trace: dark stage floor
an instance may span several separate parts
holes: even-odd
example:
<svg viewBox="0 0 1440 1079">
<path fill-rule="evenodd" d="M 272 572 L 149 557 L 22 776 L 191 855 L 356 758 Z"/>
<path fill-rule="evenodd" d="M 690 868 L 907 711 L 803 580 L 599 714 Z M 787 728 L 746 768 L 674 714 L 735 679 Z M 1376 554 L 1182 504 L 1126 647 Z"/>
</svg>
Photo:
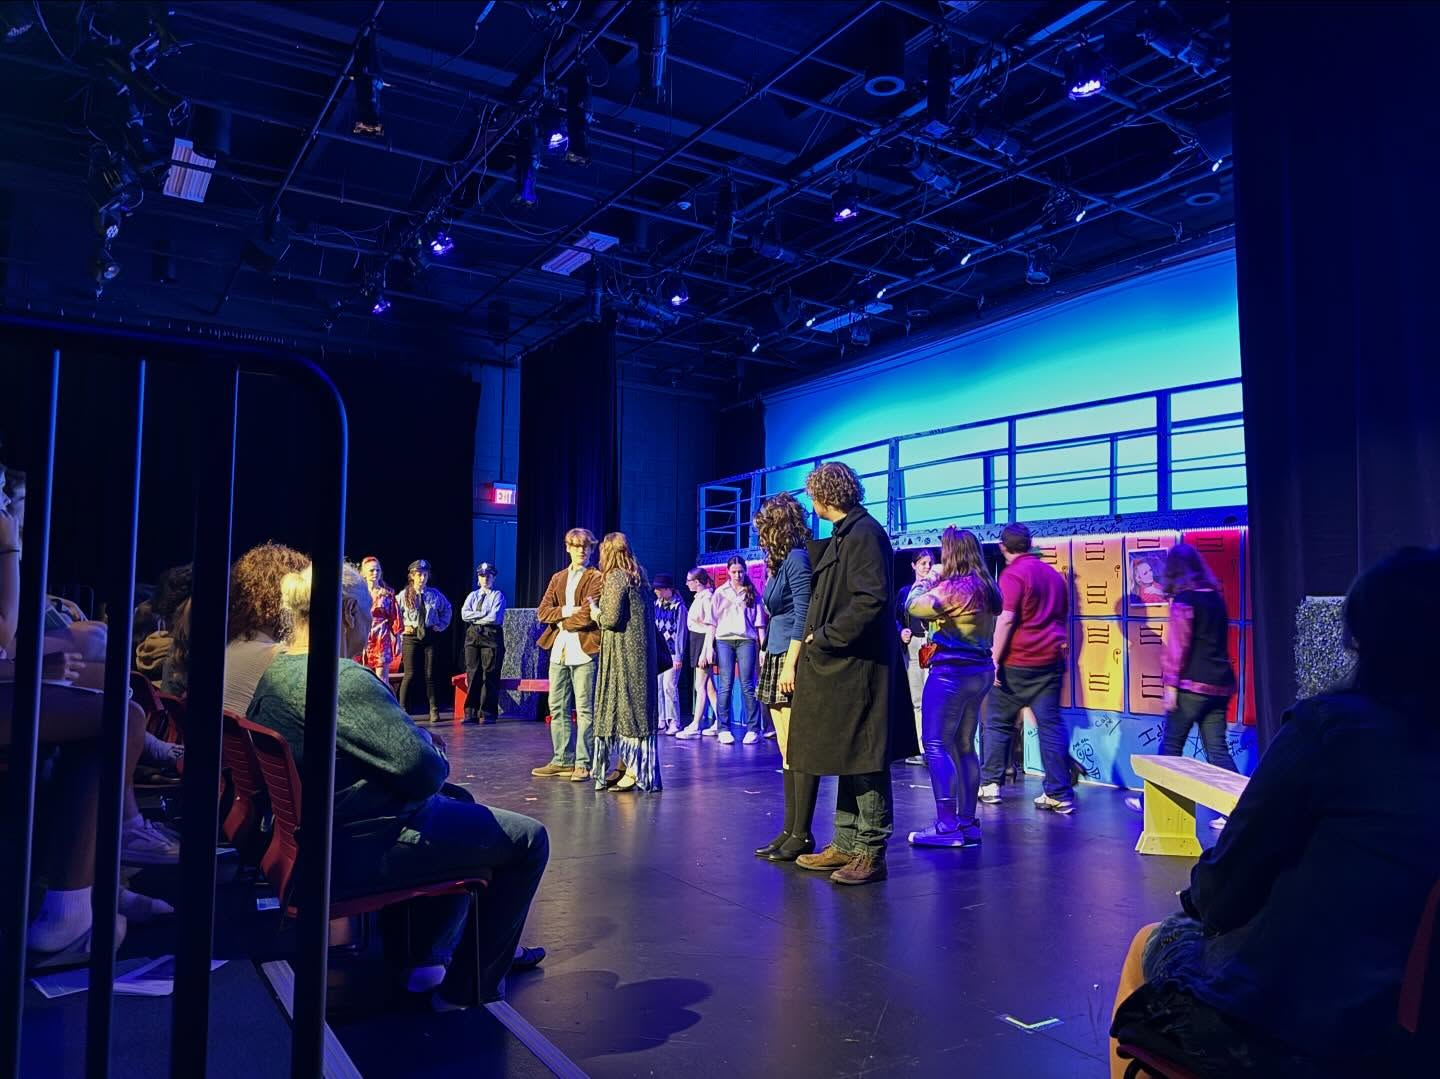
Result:
<svg viewBox="0 0 1440 1079">
<path fill-rule="evenodd" d="M 976 851 L 916 851 L 903 841 L 904 832 L 931 820 L 926 770 L 897 765 L 897 831 L 885 883 L 847 890 L 803 870 L 758 861 L 751 850 L 776 832 L 780 797 L 775 744 L 720 746 L 710 739 L 663 743 L 665 792 L 651 795 L 597 793 L 588 785 L 531 778 L 529 768 L 549 759 L 548 730 L 537 724 L 508 722 L 483 728 L 443 724 L 458 781 L 486 802 L 538 816 L 550 829 L 553 856 L 525 938 L 550 950 L 541 972 L 512 978 L 508 1002 L 580 1068 L 594 1076 L 805 1076 L 980 1075 L 989 1079 L 1103 1075 L 1106 1031 L 1119 961 L 1136 927 L 1170 912 L 1191 868 L 1188 859 L 1137 856 L 1132 850 L 1141 823 L 1116 790 L 1086 786 L 1071 818 L 1041 813 L 1028 804 L 1040 787 L 1033 777 L 1001 807 L 984 810 L 985 844 Z M 436 1073 L 437 1065 L 476 1062 L 469 1023 L 425 1016 L 422 1055 L 403 1037 L 380 1039 L 339 1021 L 335 1027 L 368 1078 Z M 827 801 L 833 807 L 833 780 L 821 790 L 820 837 L 828 836 Z M 1029 1024 L 1057 1018 L 1060 1024 L 1028 1034 L 1001 1017 Z"/>
</svg>

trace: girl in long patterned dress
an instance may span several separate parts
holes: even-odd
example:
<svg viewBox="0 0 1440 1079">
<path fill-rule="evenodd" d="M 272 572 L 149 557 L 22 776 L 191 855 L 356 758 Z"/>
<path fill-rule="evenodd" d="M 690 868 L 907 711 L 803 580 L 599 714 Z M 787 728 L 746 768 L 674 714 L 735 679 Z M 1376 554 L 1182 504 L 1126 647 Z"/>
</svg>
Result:
<svg viewBox="0 0 1440 1079">
<path fill-rule="evenodd" d="M 361 573 L 367 584 L 371 600 L 371 621 L 361 664 L 371 670 L 388 688 L 390 671 L 394 658 L 398 655 L 402 623 L 401 616 L 394 590 L 385 582 L 381 565 L 377 557 L 369 556 L 361 562 Z"/>
<path fill-rule="evenodd" d="M 658 743 L 657 647 L 654 620 L 655 597 L 643 567 L 638 563 L 623 532 L 608 533 L 600 545 L 599 567 L 604 577 L 599 605 L 592 604 L 601 633 L 600 664 L 596 689 L 594 774 L 596 789 L 655 791 L 661 789 Z"/>
</svg>

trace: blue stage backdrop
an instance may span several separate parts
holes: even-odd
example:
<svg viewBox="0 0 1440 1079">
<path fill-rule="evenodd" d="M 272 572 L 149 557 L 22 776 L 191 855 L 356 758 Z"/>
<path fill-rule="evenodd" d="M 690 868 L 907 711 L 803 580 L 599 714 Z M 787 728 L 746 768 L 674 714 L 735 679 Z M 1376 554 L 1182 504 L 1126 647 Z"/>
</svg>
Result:
<svg viewBox="0 0 1440 1079">
<path fill-rule="evenodd" d="M 942 342 L 895 353 L 871 363 L 765 397 L 765 464 L 776 465 L 902 434 L 1240 375 L 1234 255 L 1227 251 L 1103 289 L 1006 321 L 978 327 Z M 1056 430 L 1051 437 L 1063 438 L 1080 432 Z"/>
</svg>

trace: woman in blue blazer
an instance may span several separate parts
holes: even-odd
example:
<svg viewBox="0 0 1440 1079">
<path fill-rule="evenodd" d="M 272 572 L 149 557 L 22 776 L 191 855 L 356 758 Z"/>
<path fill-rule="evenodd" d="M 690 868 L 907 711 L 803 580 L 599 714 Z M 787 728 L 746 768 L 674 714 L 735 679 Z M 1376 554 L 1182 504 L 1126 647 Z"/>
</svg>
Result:
<svg viewBox="0 0 1440 1079">
<path fill-rule="evenodd" d="M 791 771 L 787 761 L 790 707 L 800 646 L 804 633 L 811 591 L 811 566 L 806 546 L 811 537 L 804 510 L 790 493 L 781 493 L 767 500 L 753 519 L 766 558 L 768 574 L 763 600 L 770 622 L 756 698 L 769 708 L 782 758 L 785 814 L 782 830 L 770 843 L 756 849 L 756 855 L 777 862 L 791 861 L 814 850 L 812 827 L 819 777 Z"/>
</svg>

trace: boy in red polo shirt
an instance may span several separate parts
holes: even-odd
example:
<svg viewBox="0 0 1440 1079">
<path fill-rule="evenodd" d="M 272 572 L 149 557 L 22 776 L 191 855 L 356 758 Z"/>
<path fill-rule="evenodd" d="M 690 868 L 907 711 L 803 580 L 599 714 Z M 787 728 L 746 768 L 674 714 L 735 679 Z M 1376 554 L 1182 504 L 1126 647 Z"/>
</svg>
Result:
<svg viewBox="0 0 1440 1079">
<path fill-rule="evenodd" d="M 1067 729 L 1058 711 L 1067 640 L 1068 588 L 1062 575 L 1031 552 L 1032 538 L 1029 528 L 1014 522 L 1003 529 L 1000 546 L 1006 565 L 998 581 L 1004 606 L 995 626 L 992 655 L 997 676 L 985 706 L 980 802 L 1000 804 L 1000 786 L 1011 751 L 1016 719 L 1021 708 L 1029 707 L 1034 712 L 1044 774 L 1044 793 L 1035 800 L 1035 807 L 1067 815 L 1074 810 L 1074 794 L 1070 779 Z"/>
</svg>

